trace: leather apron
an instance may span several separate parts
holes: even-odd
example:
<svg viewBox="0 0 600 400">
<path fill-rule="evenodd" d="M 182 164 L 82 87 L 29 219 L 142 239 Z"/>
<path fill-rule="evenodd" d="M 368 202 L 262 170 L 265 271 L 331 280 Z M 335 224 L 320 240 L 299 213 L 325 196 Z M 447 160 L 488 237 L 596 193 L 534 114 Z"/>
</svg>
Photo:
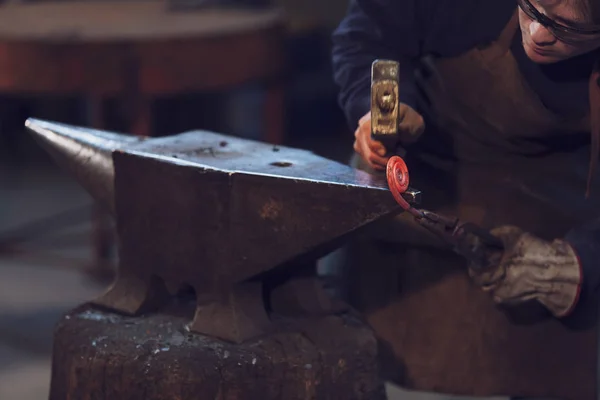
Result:
<svg viewBox="0 0 600 400">
<path fill-rule="evenodd" d="M 596 303 L 590 300 L 588 309 L 580 309 L 577 316 L 565 321 L 554 318 L 536 303 L 509 309 L 498 306 L 469 279 L 465 260 L 453 254 L 436 238 L 415 224 L 409 214 L 402 214 L 397 219 L 380 224 L 347 248 L 346 277 L 350 303 L 363 312 L 379 338 L 383 377 L 409 389 L 470 396 L 523 396 L 589 400 L 596 397 L 597 358 Z M 440 80 L 429 79 L 426 90 L 435 111 L 435 117 L 418 143 L 411 147 L 405 159 L 411 172 L 411 185 L 423 192 L 423 208 L 454 215 L 490 229 L 499 225 L 512 224 L 548 240 L 565 235 L 568 230 L 600 214 L 600 179 L 594 178 L 590 198 L 585 197 L 590 151 L 590 114 L 559 116 L 549 111 L 523 78 L 510 48 L 519 26 L 516 13 L 495 42 L 483 47 L 473 49 L 456 57 L 439 59 L 434 63 Z"/>
</svg>

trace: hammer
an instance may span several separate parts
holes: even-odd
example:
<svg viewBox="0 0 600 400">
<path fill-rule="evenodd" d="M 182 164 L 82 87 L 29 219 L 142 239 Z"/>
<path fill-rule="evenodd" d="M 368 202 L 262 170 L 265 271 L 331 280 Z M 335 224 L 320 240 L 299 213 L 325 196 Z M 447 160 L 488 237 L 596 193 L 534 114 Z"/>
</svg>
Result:
<svg viewBox="0 0 600 400">
<path fill-rule="evenodd" d="M 371 74 L 371 136 L 373 140 L 380 141 L 388 151 L 393 150 L 398 143 L 399 113 L 399 63 L 391 60 L 381 60 L 377 59 L 372 63 Z"/>
</svg>

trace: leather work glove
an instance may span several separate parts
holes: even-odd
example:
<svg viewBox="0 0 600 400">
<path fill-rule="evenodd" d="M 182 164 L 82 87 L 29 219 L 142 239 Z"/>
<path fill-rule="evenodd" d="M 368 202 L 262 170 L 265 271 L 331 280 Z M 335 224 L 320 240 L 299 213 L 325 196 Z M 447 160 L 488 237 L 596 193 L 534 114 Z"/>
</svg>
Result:
<svg viewBox="0 0 600 400">
<path fill-rule="evenodd" d="M 491 231 L 492 234 L 500 238 L 504 244 L 504 251 L 501 257 L 490 267 L 481 271 L 474 266 L 470 266 L 469 273 L 475 282 L 492 295 L 495 302 L 499 304 L 515 305 L 531 300 L 536 300 L 544 306 L 556 317 L 563 317 L 568 315 L 574 308 L 578 300 L 581 288 L 582 274 L 579 260 L 573 249 L 566 241 L 559 239 L 549 242 L 522 231 L 519 227 L 509 226 L 502 226 Z"/>
<path fill-rule="evenodd" d="M 371 168 L 378 170 L 385 170 L 387 162 L 391 155 L 389 152 L 395 149 L 386 149 L 382 143 L 371 138 L 371 113 L 370 111 L 359 120 L 358 126 L 355 132 L 354 150 L 368 163 Z M 410 144 L 415 142 L 421 135 L 426 127 L 422 116 L 411 107 L 400 102 L 398 119 L 400 120 L 399 127 L 398 143 L 405 144 Z"/>
</svg>

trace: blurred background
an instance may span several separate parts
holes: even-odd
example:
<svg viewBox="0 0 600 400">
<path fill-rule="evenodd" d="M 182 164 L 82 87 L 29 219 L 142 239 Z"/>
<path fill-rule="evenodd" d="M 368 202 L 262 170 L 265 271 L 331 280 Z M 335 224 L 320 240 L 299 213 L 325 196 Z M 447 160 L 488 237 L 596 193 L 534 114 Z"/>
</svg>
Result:
<svg viewBox="0 0 600 400">
<path fill-rule="evenodd" d="M 330 34 L 344 14 L 348 0 L 181 0 L 161 1 L 107 0 L 31 1 L 6 0 L 0 4 L 0 400 L 36 400 L 48 398 L 53 326 L 64 312 L 102 293 L 110 281 L 114 254 L 107 233 L 112 222 L 96 211 L 89 196 L 66 174 L 60 171 L 24 130 L 24 119 L 32 117 L 135 134 L 158 136 L 203 129 L 312 150 L 318 154 L 345 163 L 352 153 L 352 135 L 337 104 L 330 64 Z M 391 387 L 391 398 L 416 398 Z"/>
</svg>

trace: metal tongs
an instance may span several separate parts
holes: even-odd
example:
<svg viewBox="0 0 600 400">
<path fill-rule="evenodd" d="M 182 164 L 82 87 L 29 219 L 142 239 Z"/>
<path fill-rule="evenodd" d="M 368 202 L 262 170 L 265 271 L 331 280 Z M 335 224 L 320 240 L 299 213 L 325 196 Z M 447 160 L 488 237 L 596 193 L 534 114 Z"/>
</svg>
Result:
<svg viewBox="0 0 600 400">
<path fill-rule="evenodd" d="M 389 188 L 398 204 L 406 211 L 413 215 L 418 223 L 450 245 L 455 252 L 469 260 L 472 267 L 482 269 L 492 264 L 497 263 L 502 254 L 504 247 L 502 241 L 487 230 L 469 222 L 464 222 L 457 218 L 447 217 L 433 212 L 412 207 L 402 196 L 409 186 L 409 178 L 408 169 L 402 158 L 398 156 L 392 156 L 388 162 L 386 174 Z"/>
<path fill-rule="evenodd" d="M 485 269 L 490 265 L 498 262 L 504 249 L 503 242 L 497 237 L 493 235 L 487 230 L 473 223 L 467 222 L 463 222 L 457 218 L 449 218 L 436 213 L 425 210 L 418 210 L 423 217 L 415 219 L 418 223 L 439 237 L 451 246 L 456 253 L 466 258 L 474 268 Z"/>
</svg>

